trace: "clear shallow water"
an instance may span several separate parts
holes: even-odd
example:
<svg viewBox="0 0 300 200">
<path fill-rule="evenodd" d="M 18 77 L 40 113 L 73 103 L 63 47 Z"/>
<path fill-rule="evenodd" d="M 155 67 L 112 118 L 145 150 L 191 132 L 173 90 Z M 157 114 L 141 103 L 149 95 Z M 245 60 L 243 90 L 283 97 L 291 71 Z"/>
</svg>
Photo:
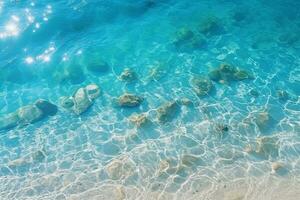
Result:
<svg viewBox="0 0 300 200">
<path fill-rule="evenodd" d="M 172 0 L 150 1 L 128 1 L 0 1 L 0 113 L 2 117 L 41 98 L 49 100 L 60 107 L 57 114 L 30 125 L 1 130 L 0 141 L 0 199 L 216 199 L 273 199 L 278 198 L 297 199 L 300 177 L 300 116 L 299 96 L 300 92 L 300 27 L 299 2 L 290 0 L 269 2 L 264 0 L 246 1 L 225 0 L 201 1 L 176 1 Z M 205 76 L 224 62 L 251 72 L 253 79 L 223 83 L 213 81 L 214 89 L 207 96 L 198 97 L 193 88 L 192 79 L 198 75 Z M 99 84 L 102 93 L 86 113 L 78 116 L 60 106 L 59 97 L 72 95 L 77 89 L 91 83 Z M 157 108 L 167 102 L 188 98 L 193 105 L 180 105 L 176 116 L 166 123 L 158 123 Z M 119 108 L 114 100 L 125 92 L 136 93 L 144 98 L 143 104 L 135 108 Z M 99 58 L 108 63 L 110 70 L 103 73 L 94 73 L 86 69 L 90 62 Z M 194 45 L 190 39 L 184 39 L 182 45 L 176 46 L 174 42 L 183 28 L 192 31 L 201 45 Z M 152 124 L 146 127 L 136 127 L 129 119 L 132 113 L 145 113 Z M 127 66 L 137 73 L 138 80 L 128 84 L 118 77 Z M 217 30 L 203 31 L 208 24 L 217 21 Z M 257 116 L 267 116 L 262 128 Z M 274 163 L 284 166 L 274 173 Z M 281 98 L 284 90 L 288 95 Z"/>
</svg>

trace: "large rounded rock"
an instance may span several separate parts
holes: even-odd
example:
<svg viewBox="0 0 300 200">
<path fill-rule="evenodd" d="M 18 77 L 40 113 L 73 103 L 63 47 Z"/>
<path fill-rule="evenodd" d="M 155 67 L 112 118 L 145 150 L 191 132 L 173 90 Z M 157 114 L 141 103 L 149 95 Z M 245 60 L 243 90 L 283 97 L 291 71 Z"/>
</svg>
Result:
<svg viewBox="0 0 300 200">
<path fill-rule="evenodd" d="M 60 102 L 61 106 L 67 109 L 71 109 L 74 105 L 74 102 L 72 97 L 67 97 L 65 96 L 60 98 Z"/>
<path fill-rule="evenodd" d="M 67 109 L 72 110 L 75 114 L 79 115 L 86 111 L 94 102 L 94 101 L 100 94 L 100 87 L 95 84 L 91 84 L 84 87 L 80 88 L 75 92 L 73 96 L 69 97 L 62 97 L 60 101 L 61 106 Z"/>
<path fill-rule="evenodd" d="M 92 101 L 90 100 L 86 91 L 85 88 L 79 88 L 76 92 L 73 97 L 74 101 L 74 105 L 73 110 L 75 113 L 79 115 L 84 112 L 92 105 Z"/>
<path fill-rule="evenodd" d="M 57 109 L 56 105 L 53 104 L 48 101 L 42 99 L 38 99 L 34 104 L 27 105 L 20 108 L 16 111 L 12 113 L 5 115 L 7 116 L 0 117 L 0 130 L 13 128 L 14 127 L 20 125 L 22 126 L 25 125 L 36 122 L 48 116 L 52 116 L 56 114 L 58 109 Z"/>
<path fill-rule="evenodd" d="M 89 84 L 91 85 L 87 85 L 85 88 L 86 91 L 89 98 L 92 100 L 97 99 L 95 98 L 99 97 L 100 93 L 100 89 L 98 85 L 94 84 Z"/>
<path fill-rule="evenodd" d="M 35 104 L 43 113 L 46 116 L 53 116 L 57 113 L 58 109 L 57 106 L 51 103 L 50 102 L 43 99 L 40 99 L 36 101 Z"/>
<path fill-rule="evenodd" d="M 44 114 L 43 114 L 42 110 L 40 110 L 37 106 L 33 105 L 29 105 L 21 108 L 17 111 L 19 119 L 19 124 L 29 124 L 37 121 L 43 118 Z"/>
<path fill-rule="evenodd" d="M 8 114 L 5 116 L 0 117 L 0 130 L 9 129 L 14 127 L 18 125 L 19 119 L 17 112 Z"/>
<path fill-rule="evenodd" d="M 79 88 L 76 92 L 73 97 L 74 101 L 74 105 L 73 110 L 78 115 L 84 112 L 92 105 L 94 101 L 100 94 L 100 90 L 98 86 L 94 84 L 90 84 L 92 85 L 89 85 L 84 88 Z"/>
</svg>

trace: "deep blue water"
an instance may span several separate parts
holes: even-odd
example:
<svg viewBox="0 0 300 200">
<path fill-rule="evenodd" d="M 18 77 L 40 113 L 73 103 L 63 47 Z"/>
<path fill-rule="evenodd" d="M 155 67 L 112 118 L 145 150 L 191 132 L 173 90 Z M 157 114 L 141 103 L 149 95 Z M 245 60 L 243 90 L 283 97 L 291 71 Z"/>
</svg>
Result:
<svg viewBox="0 0 300 200">
<path fill-rule="evenodd" d="M 295 0 L 255 0 L 251 1 L 223 0 L 56 0 L 26 1 L 0 0 L 0 199 L 201 199 L 298 199 L 300 183 L 300 2 Z M 8 122 L 7 116 L 28 105 L 32 105 L 39 99 L 44 99 L 57 106 L 58 112 L 52 116 L 47 116 L 28 124 L 21 123 L 8 127 L 2 125 Z M 86 111 L 79 115 L 61 105 L 62 96 L 72 96 L 78 89 L 94 83 L 100 87 L 100 95 Z M 141 97 L 141 104 L 130 108 L 118 105 L 118 97 L 126 93 L 132 93 Z M 144 114 L 148 122 L 139 126 L 130 120 L 134 114 Z M 127 67 L 131 70 L 134 81 L 122 80 L 122 74 Z M 161 107 L 168 103 L 172 104 L 166 112 L 166 120 L 160 118 Z M 106 69 L 99 72 L 89 68 L 102 62 Z M 236 77 L 237 72 L 246 73 L 246 77 Z M 221 69 L 223 65 L 230 66 L 229 72 Z M 211 77 L 212 72 L 219 72 L 219 77 Z M 200 85 L 195 84 L 195 80 L 200 80 Z M 198 88 L 206 94 L 199 94 Z"/>
</svg>

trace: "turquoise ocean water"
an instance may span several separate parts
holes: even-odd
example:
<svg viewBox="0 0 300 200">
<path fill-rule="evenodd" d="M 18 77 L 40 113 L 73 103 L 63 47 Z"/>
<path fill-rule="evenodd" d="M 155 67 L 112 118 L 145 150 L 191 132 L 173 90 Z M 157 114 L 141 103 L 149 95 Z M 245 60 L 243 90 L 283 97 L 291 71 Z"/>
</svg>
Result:
<svg viewBox="0 0 300 200">
<path fill-rule="evenodd" d="M 299 200 L 300 175 L 300 2 L 296 0 L 255 0 L 249 1 L 227 0 L 31 0 L 0 0 L 0 199 L 164 199 L 238 200 L 247 199 L 271 200 L 276 199 Z M 77 95 L 89 84 L 97 84 L 100 89 L 100 95 L 96 99 L 84 96 L 83 104 L 89 104 L 79 113 L 73 109 L 79 102 Z M 49 101 L 56 111 L 46 116 L 36 117 L 41 111 L 35 102 L 40 99 Z M 64 96 L 71 97 L 71 108 L 62 104 Z"/>
</svg>

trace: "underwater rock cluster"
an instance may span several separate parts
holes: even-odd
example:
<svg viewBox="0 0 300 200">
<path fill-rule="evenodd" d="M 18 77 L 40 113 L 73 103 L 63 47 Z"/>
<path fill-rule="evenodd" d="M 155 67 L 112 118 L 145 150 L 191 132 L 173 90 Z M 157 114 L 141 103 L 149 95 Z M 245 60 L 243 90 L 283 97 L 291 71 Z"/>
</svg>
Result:
<svg viewBox="0 0 300 200">
<path fill-rule="evenodd" d="M 195 50 L 204 47 L 207 43 L 207 39 L 211 36 L 218 35 L 224 32 L 224 27 L 220 19 L 217 17 L 213 15 L 208 15 L 210 16 L 203 17 L 200 21 L 198 26 L 193 30 L 189 28 L 185 27 L 179 29 L 176 33 L 175 39 L 173 39 L 172 43 L 176 48 L 177 49 L 186 51 L 187 50 Z"/>
<path fill-rule="evenodd" d="M 212 81 L 228 84 L 233 81 L 239 81 L 254 78 L 249 72 L 227 64 L 221 64 L 219 67 L 209 72 L 208 76 L 194 76 L 191 81 L 191 85 L 197 96 L 202 97 L 210 95 L 214 89 L 214 85 Z M 53 116 L 57 111 L 57 107 L 49 102 L 44 100 L 39 100 L 32 105 L 22 107 L 18 111 L 6 115 L 0 118 L 0 129 L 5 129 L 14 127 L 18 125 L 24 125 L 38 121 L 46 116 Z M 60 98 L 60 105 L 67 110 L 71 111 L 77 115 L 80 115 L 86 111 L 94 103 L 95 99 L 99 97 L 100 93 L 99 85 L 91 84 L 84 87 L 81 87 L 75 91 L 73 95 L 69 96 L 64 96 Z M 157 108 L 157 120 L 161 123 L 165 123 L 172 120 L 180 110 L 180 105 L 190 105 L 194 104 L 188 99 L 183 98 L 182 100 L 169 102 L 166 103 Z M 140 106 L 144 100 L 144 98 L 136 94 L 128 93 L 125 92 L 123 95 L 119 96 L 116 100 L 117 105 L 124 108 L 131 108 Z M 97 58 L 97 61 L 90 63 L 86 68 L 92 72 L 97 73 L 106 72 L 109 68 L 108 64 Z M 137 80 L 137 75 L 131 68 L 125 68 L 124 70 L 118 78 L 123 81 L 128 83 Z M 134 123 L 138 127 L 143 126 L 148 120 L 145 114 L 138 114 L 130 117 L 130 121 Z M 268 117 L 262 114 L 257 116 L 256 123 L 261 130 L 268 119 Z M 77 72 L 72 75 L 72 71 L 77 71 L 77 68 L 76 68 L 68 72 L 68 76 L 73 77 L 76 83 L 82 81 L 81 76 L 84 76 Z M 194 37 L 194 33 L 184 30 L 181 34 L 181 41 L 188 40 Z M 288 99 L 288 94 L 283 91 L 278 91 L 277 95 L 279 99 Z"/>
<path fill-rule="evenodd" d="M 181 28 L 176 34 L 176 36 L 172 43 L 177 49 L 182 50 L 197 49 L 202 47 L 205 46 L 206 42 L 206 40 L 201 34 L 197 34 L 195 33 L 191 30 L 187 28 Z"/>
<path fill-rule="evenodd" d="M 85 87 L 79 88 L 72 96 L 68 97 L 62 97 L 61 99 L 61 103 L 62 107 L 67 108 L 65 109 L 72 110 L 75 114 L 79 115 L 86 111 L 94 102 L 94 101 L 100 94 L 100 87 L 95 84 L 90 84 Z"/>
<path fill-rule="evenodd" d="M 223 84 L 229 84 L 234 81 L 240 81 L 254 78 L 254 76 L 247 71 L 245 70 L 240 69 L 231 65 L 222 63 L 218 68 L 217 68 L 209 72 L 207 76 L 202 75 L 198 75 L 193 77 L 190 82 L 192 87 L 194 91 L 199 97 L 203 97 L 207 96 L 212 93 L 214 89 L 214 85 L 212 81 Z M 250 91 L 253 96 L 256 95 L 252 90 L 252 92 Z"/>
<path fill-rule="evenodd" d="M 207 35 L 215 35 L 220 34 L 223 30 L 223 26 L 220 19 L 218 17 L 211 15 L 213 16 L 208 16 L 203 18 L 200 22 L 199 27 L 199 32 L 204 34 Z"/>
<path fill-rule="evenodd" d="M 33 104 L 21 107 L 16 111 L 12 113 L 10 113 L 5 116 L 0 118 L 0 130 L 13 128 L 14 127 L 18 126 L 22 126 L 36 122 L 41 120 L 49 116 L 53 116 L 57 113 L 58 109 L 57 106 L 46 100 L 40 99 Z"/>
<path fill-rule="evenodd" d="M 0 118 L 0 130 L 8 129 L 13 128 L 17 126 L 22 126 L 37 122 L 49 116 L 54 116 L 58 111 L 58 107 L 54 104 L 48 101 L 43 99 L 39 99 L 33 104 L 28 105 L 20 108 L 16 111 L 8 114 Z M 61 106 L 66 109 L 71 111 L 78 115 L 83 113 L 93 104 L 95 100 L 100 94 L 100 88 L 95 84 L 91 84 L 84 87 L 79 88 L 72 96 L 67 97 L 61 97 L 60 102 Z"/>
<path fill-rule="evenodd" d="M 28 6 L 30 13 L 15 13 L 21 20 L 15 21 L 14 17 L 2 20 L 5 25 L 13 22 L 20 31 L 20 35 L 3 44 L 1 67 L 8 62 L 10 57 L 21 60 L 17 70 L 7 68 L 4 73 L 0 72 L 0 99 L 0 130 L 2 151 L 0 170 L 4 199 L 15 198 L 83 199 L 90 198 L 117 199 L 179 199 L 183 198 L 234 199 L 253 198 L 266 196 L 274 190 L 265 182 L 292 178 L 299 170 L 297 135 L 300 129 L 298 122 L 299 99 L 297 86 L 300 79 L 296 54 L 300 49 L 283 49 L 280 45 L 298 45 L 300 36 L 288 23 L 285 28 L 287 33 L 294 32 L 293 35 L 281 35 L 279 24 L 276 19 L 265 22 L 259 20 L 273 15 L 278 10 L 243 11 L 240 6 L 249 5 L 249 9 L 263 6 L 253 2 L 219 1 L 130 0 L 126 1 L 88 1 L 49 2 L 34 1 L 35 6 Z M 273 36 L 279 40 L 276 46 L 267 51 L 251 48 L 253 38 L 265 29 L 274 32 Z M 258 49 L 271 34 L 255 42 Z M 280 172 L 284 167 L 290 170 L 288 176 L 281 176 Z M 32 14 L 35 20 L 33 24 L 27 22 L 26 16 Z M 49 55 L 49 61 L 38 60 L 39 55 Z M 31 37 L 31 31 L 39 22 L 41 26 Z M 69 9 L 75 12 L 68 15 L 62 14 Z M 300 25 L 300 20 L 294 19 L 294 26 Z M 7 52 L 5 44 L 14 44 Z M 157 4 L 162 6 L 144 13 Z M 46 53 L 47 49 L 53 46 L 56 50 Z M 238 11 L 232 16 L 227 16 L 232 10 Z M 132 18 L 128 19 L 124 12 L 131 13 Z M 111 9 L 114 4 L 124 9 Z M 257 29 L 253 21 L 257 21 L 261 29 Z M 69 17 L 68 23 L 64 22 L 63 17 Z M 142 14 L 141 20 L 133 15 Z M 208 16 L 213 9 L 216 15 Z M 65 31 L 63 26 L 73 27 Z M 43 12 L 53 15 L 44 17 Z M 53 10 L 48 13 L 50 3 Z M 41 40 L 45 35 L 50 39 Z M 4 11 L 9 3 L 4 3 Z M 42 97 L 47 100 L 35 100 Z M 22 8 L 27 5 L 20 3 Z M 49 28 L 54 29 L 48 34 Z M 271 45 L 266 41 L 265 46 Z M 294 100 L 294 93 L 298 99 Z"/>
<path fill-rule="evenodd" d="M 209 74 L 210 79 L 216 82 L 218 82 L 224 84 L 228 84 L 233 81 L 240 81 L 248 79 L 252 79 L 255 77 L 245 70 L 243 70 L 228 64 L 222 64 L 216 69 L 212 70 Z"/>
</svg>

